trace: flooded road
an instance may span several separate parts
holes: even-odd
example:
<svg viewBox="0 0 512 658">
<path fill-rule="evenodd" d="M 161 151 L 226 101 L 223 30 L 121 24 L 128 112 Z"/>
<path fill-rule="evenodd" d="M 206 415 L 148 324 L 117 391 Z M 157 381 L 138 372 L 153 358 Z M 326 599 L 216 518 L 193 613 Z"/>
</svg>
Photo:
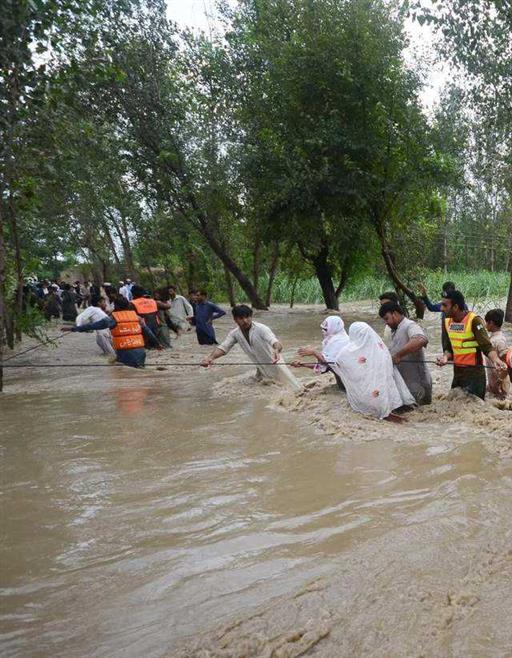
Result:
<svg viewBox="0 0 512 658">
<path fill-rule="evenodd" d="M 349 415 L 332 385 L 299 399 L 247 380 L 248 368 L 232 366 L 207 370 L 178 368 L 140 373 L 125 368 L 12 370 L 6 377 L 6 394 L 0 399 L 2 468 L 1 623 L 0 650 L 3 657 L 278 656 L 426 656 L 503 657 L 511 655 L 512 571 L 512 467 L 505 450 L 492 450 L 493 435 L 506 448 L 508 419 L 473 406 L 457 424 L 429 414 L 414 416 L 404 428 Z M 283 339 L 288 356 L 297 344 L 316 341 L 322 314 L 316 309 L 290 314 L 280 309 L 263 317 Z M 92 336 L 72 335 L 54 352 L 39 349 L 29 362 L 101 362 Z M 188 334 L 170 354 L 151 356 L 150 361 L 197 360 L 204 354 Z M 323 422 L 345 423 L 355 435 L 345 437 L 321 428 Z M 325 406 L 343 409 L 342 421 L 326 417 Z M 219 323 L 218 334 L 223 336 L 230 322 Z M 228 358 L 241 360 L 235 350 Z"/>
</svg>

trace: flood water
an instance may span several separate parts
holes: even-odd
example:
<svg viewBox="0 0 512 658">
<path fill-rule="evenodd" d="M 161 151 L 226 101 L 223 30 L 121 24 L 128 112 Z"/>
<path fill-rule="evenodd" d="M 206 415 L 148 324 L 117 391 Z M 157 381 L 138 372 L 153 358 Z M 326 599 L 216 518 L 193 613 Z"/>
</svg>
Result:
<svg viewBox="0 0 512 658">
<path fill-rule="evenodd" d="M 215 630 L 235 619 L 249 618 L 255 609 L 273 617 L 295 605 L 295 596 L 312 582 L 322 583 L 324 601 L 308 610 L 308 619 L 331 620 L 325 636 L 312 643 L 316 656 L 375 655 L 364 645 L 378 624 L 385 636 L 371 640 L 377 656 L 394 645 L 394 655 L 418 655 L 438 621 L 439 605 L 423 612 L 432 619 L 429 632 L 418 620 L 418 599 L 407 603 L 410 590 L 394 591 L 387 579 L 397 583 L 405 572 L 417 590 L 443 602 L 457 584 L 478 599 L 448 625 L 449 635 L 435 637 L 431 656 L 505 656 L 510 636 L 510 590 L 512 466 L 481 443 L 481 430 L 464 429 L 464 441 L 451 443 L 443 424 L 429 426 L 429 441 L 419 440 L 409 427 L 410 440 L 395 442 L 385 436 L 368 442 L 341 440 L 318 431 L 303 415 L 291 413 L 275 404 L 274 391 L 219 396 L 223 381 L 248 369 L 236 366 L 203 370 L 132 371 L 124 368 L 23 370 L 7 373 L 5 395 L 0 399 L 2 472 L 1 619 L 0 653 L 4 657 L 164 657 L 200 641 L 215 644 Z M 316 340 L 319 313 L 276 314 L 268 320 L 284 336 L 286 347 Z M 54 352 L 37 351 L 39 362 L 100 361 L 92 336 L 75 335 Z M 276 639 L 269 626 L 268 638 L 238 654 L 242 640 L 230 636 L 232 655 L 263 656 Z M 192 336 L 186 336 L 172 356 L 200 359 Z M 334 619 L 350 608 L 353 621 L 345 621 L 344 640 L 336 639 Z M 415 618 L 406 629 L 395 626 L 396 611 Z M 406 553 L 419 555 L 415 564 L 399 562 Z M 484 571 L 491 553 L 498 571 Z M 400 638 L 414 639 L 414 653 Z M 217 329 L 221 336 L 230 323 L 226 321 Z M 243 637 L 252 635 L 241 623 Z M 282 656 L 304 655 L 290 650 Z M 358 577 L 360 586 L 345 580 Z M 368 609 L 379 600 L 373 616 Z M 278 633 L 286 634 L 286 619 Z"/>
</svg>

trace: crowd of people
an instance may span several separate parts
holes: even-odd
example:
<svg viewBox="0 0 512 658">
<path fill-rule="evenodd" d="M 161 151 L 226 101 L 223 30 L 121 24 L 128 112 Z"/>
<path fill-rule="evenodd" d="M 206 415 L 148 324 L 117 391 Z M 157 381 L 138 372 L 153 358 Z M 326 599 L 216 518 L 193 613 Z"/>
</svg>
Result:
<svg viewBox="0 0 512 658">
<path fill-rule="evenodd" d="M 213 322 L 226 312 L 211 301 L 205 290 L 190 290 L 188 296 L 180 295 L 175 285 L 160 287 L 151 294 L 128 278 L 114 286 L 107 282 L 98 287 L 88 281 L 71 283 L 43 281 L 33 286 L 31 291 L 48 319 L 61 318 L 75 325 L 62 327 L 63 331 L 96 332 L 96 341 L 102 352 L 114 361 L 133 367 L 144 367 L 147 349 L 162 350 L 172 348 L 171 331 L 177 339 L 183 333 L 195 329 L 199 345 L 215 345 L 212 353 L 201 361 L 201 366 L 208 367 L 238 344 L 256 367 L 258 378 L 273 380 L 297 392 L 303 387 L 282 358 L 282 343 L 265 324 L 254 321 L 252 309 L 243 303 L 232 308 L 232 314 L 236 327 L 218 344 Z M 426 350 L 429 340 L 421 325 L 408 318 L 396 293 L 392 291 L 379 296 L 379 315 L 385 326 L 382 338 L 367 322 L 354 322 L 346 331 L 342 317 L 331 315 L 321 323 L 322 343 L 320 349 L 310 345 L 298 349 L 298 357 L 314 357 L 313 363 L 295 359 L 289 366 L 311 368 L 316 374 L 332 373 L 353 409 L 361 413 L 396 422 L 404 422 L 403 413 L 419 405 L 429 405 L 432 400 L 432 379 L 426 358 Z M 510 395 L 512 372 L 512 347 L 502 329 L 505 313 L 500 309 L 489 310 L 483 319 L 468 308 L 463 295 L 452 282 L 445 282 L 439 302 L 432 302 L 423 287 L 422 297 L 428 310 L 441 315 L 442 354 L 434 361 L 439 366 L 453 365 L 452 388 L 461 388 L 483 400 L 488 391 L 500 399 Z"/>
<path fill-rule="evenodd" d="M 383 338 L 366 322 L 353 322 L 347 333 L 342 317 L 329 315 L 321 324 L 322 347 L 305 346 L 298 349 L 299 357 L 314 357 L 314 362 L 293 361 L 290 365 L 297 368 L 306 366 L 318 374 L 328 372 L 334 374 L 339 387 L 345 391 L 351 408 L 360 413 L 395 422 L 405 422 L 402 413 L 432 402 L 432 377 L 426 360 L 427 335 L 420 325 L 407 317 L 395 292 L 386 292 L 379 297 L 379 315 L 386 327 Z M 423 290 L 424 301 L 431 311 L 441 313 L 443 354 L 434 361 L 439 366 L 453 365 L 452 388 L 460 388 L 483 400 L 488 390 L 501 399 L 510 393 L 512 374 L 512 348 L 502 330 L 504 312 L 500 309 L 493 309 L 486 314 L 484 320 L 468 308 L 463 295 L 451 281 L 444 284 L 440 302 L 433 304 Z M 244 305 L 233 307 L 233 319 L 237 325 L 202 363 L 205 368 L 228 352 L 237 343 L 257 366 L 259 375 L 284 384 L 296 391 L 302 386 L 283 362 L 281 355 L 282 345 L 267 325 L 252 320 L 252 309 Z"/>
<path fill-rule="evenodd" d="M 35 286 L 35 292 L 47 319 L 58 318 L 75 323 L 74 326 L 63 326 L 62 331 L 85 332 L 96 331 L 96 342 L 104 354 L 123 364 L 134 367 L 144 367 L 147 349 L 163 350 L 172 348 L 171 331 L 177 339 L 184 332 L 195 329 L 199 344 L 217 344 L 213 321 L 225 315 L 225 311 L 209 300 L 205 290 L 190 290 L 187 297 L 179 294 L 175 285 L 161 287 L 149 293 L 137 283 L 128 279 L 115 286 L 107 282 L 100 287 L 88 282 L 71 284 L 43 281 Z"/>
</svg>

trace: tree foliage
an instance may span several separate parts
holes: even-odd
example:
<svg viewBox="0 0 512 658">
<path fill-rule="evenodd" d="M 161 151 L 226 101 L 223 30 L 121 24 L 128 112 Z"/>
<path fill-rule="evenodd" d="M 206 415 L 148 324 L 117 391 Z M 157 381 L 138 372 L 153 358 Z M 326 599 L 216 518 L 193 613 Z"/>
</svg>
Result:
<svg viewBox="0 0 512 658">
<path fill-rule="evenodd" d="M 433 117 L 426 114 L 419 99 L 421 79 L 403 58 L 407 42 L 403 14 L 383 0 L 241 0 L 234 6 L 223 3 L 223 30 L 208 35 L 181 31 L 167 18 L 164 0 L 20 0 L 2 3 L 0 117 L 0 312 L 10 345 L 21 332 L 22 282 L 29 272 L 57 274 L 64 264 L 87 266 L 97 281 L 129 276 L 156 286 L 162 278 L 185 287 L 209 284 L 213 289 L 223 288 L 230 301 L 245 299 L 261 309 L 271 304 L 273 283 L 280 270 L 296 282 L 314 272 L 321 286 L 326 306 L 337 308 L 339 295 L 350 280 L 367 272 L 387 273 L 397 288 L 416 302 L 414 283 L 426 268 L 482 265 L 495 270 L 510 262 L 510 101 L 510 15 L 505 3 L 471 0 L 462 14 L 460 0 L 424 6 L 419 0 L 409 8 L 419 21 L 439 27 L 442 52 L 468 73 L 471 86 L 447 88 Z"/>
</svg>

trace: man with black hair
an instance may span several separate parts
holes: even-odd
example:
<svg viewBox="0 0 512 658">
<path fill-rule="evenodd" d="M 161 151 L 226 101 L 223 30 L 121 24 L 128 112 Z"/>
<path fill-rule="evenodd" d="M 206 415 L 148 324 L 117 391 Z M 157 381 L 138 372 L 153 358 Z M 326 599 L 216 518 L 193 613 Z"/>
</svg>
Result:
<svg viewBox="0 0 512 658">
<path fill-rule="evenodd" d="M 425 286 L 422 283 L 419 288 L 421 295 L 421 299 L 425 304 L 428 310 L 432 312 L 442 312 L 442 302 L 434 303 L 431 301 L 427 293 Z M 443 282 L 441 297 L 443 298 L 447 292 L 452 291 L 456 289 L 455 283 L 450 281 Z M 465 306 L 465 310 L 467 310 L 467 306 Z"/>
<path fill-rule="evenodd" d="M 201 290 L 196 293 L 196 305 L 194 309 L 194 322 L 196 329 L 197 338 L 200 345 L 208 345 L 217 344 L 215 333 L 213 326 L 213 321 L 226 315 L 225 311 L 215 304 L 208 300 L 208 294 L 205 290 Z"/>
<path fill-rule="evenodd" d="M 78 315 L 76 319 L 76 325 L 81 326 L 94 323 L 109 318 L 106 312 L 106 301 L 103 297 L 96 295 L 91 298 L 91 305 Z M 115 358 L 116 354 L 112 344 L 112 340 L 109 328 L 105 328 L 96 331 L 96 342 L 104 354 Z"/>
<path fill-rule="evenodd" d="M 164 311 L 170 309 L 170 303 L 155 299 L 146 294 L 146 291 L 140 286 L 134 285 L 131 290 L 132 297 L 131 304 L 138 316 L 143 319 L 143 330 L 146 348 L 153 348 L 160 349 L 166 346 L 158 339 L 160 323 L 159 310 Z"/>
<path fill-rule="evenodd" d="M 510 390 L 512 377 L 512 346 L 509 345 L 507 338 L 502 329 L 504 318 L 504 311 L 501 309 L 492 309 L 486 313 L 485 317 L 486 327 L 489 333 L 491 343 L 500 358 L 508 367 L 508 375 L 503 372 L 498 372 L 494 370 L 489 370 L 488 375 L 488 390 L 498 397 L 502 398 L 506 396 Z"/>
<path fill-rule="evenodd" d="M 393 291 L 387 291 L 379 295 L 378 299 L 381 307 L 385 304 L 390 303 L 394 303 L 400 306 L 400 299 L 397 293 Z M 387 347 L 389 348 L 392 338 L 391 334 L 391 330 L 386 323 L 382 336 L 383 340 Z"/>
<path fill-rule="evenodd" d="M 143 368 L 145 364 L 146 354 L 144 347 L 144 339 L 142 331 L 142 321 L 124 296 L 120 295 L 115 299 L 112 317 L 107 316 L 95 322 L 74 327 L 62 327 L 61 331 L 86 332 L 97 330 L 110 329 L 117 361 L 127 366 L 137 368 Z"/>
<path fill-rule="evenodd" d="M 269 327 L 252 319 L 253 311 L 249 306 L 243 304 L 233 307 L 232 314 L 237 327 L 230 332 L 222 343 L 216 347 L 212 353 L 201 362 L 202 367 L 208 367 L 215 360 L 225 355 L 237 344 L 241 347 L 244 352 L 257 366 L 257 379 L 269 379 L 283 384 L 292 390 L 297 391 L 302 390 L 302 386 L 284 363 L 281 354 L 283 347 Z"/>
<path fill-rule="evenodd" d="M 419 405 L 431 404 L 432 399 L 432 379 L 425 360 L 425 349 L 428 344 L 428 340 L 424 331 L 416 322 L 405 317 L 399 305 L 393 302 L 389 302 L 382 305 L 379 311 L 379 315 L 391 330 L 391 341 L 389 347 L 393 362 L 399 371 L 411 393 Z"/>
<path fill-rule="evenodd" d="M 441 367 L 452 361 L 454 365 L 454 375 L 451 388 L 461 388 L 485 400 L 486 384 L 486 378 L 482 355 L 486 355 L 494 367 L 500 370 L 506 368 L 505 364 L 500 360 L 490 341 L 482 319 L 473 312 L 467 311 L 463 294 L 456 290 L 448 290 L 441 303 L 442 311 L 445 317 L 443 324 L 442 343 L 444 354 L 437 359 L 437 364 Z"/>
<path fill-rule="evenodd" d="M 168 292 L 170 304 L 169 314 L 172 320 L 178 327 L 178 331 L 184 332 L 191 330 L 190 322 L 194 314 L 194 310 L 192 305 L 184 296 L 177 293 L 177 287 L 171 284 L 168 288 Z"/>
<path fill-rule="evenodd" d="M 389 291 L 382 293 L 378 298 L 381 305 L 391 302 L 400 305 L 400 301 L 399 297 L 397 293 L 393 291 Z"/>
</svg>

